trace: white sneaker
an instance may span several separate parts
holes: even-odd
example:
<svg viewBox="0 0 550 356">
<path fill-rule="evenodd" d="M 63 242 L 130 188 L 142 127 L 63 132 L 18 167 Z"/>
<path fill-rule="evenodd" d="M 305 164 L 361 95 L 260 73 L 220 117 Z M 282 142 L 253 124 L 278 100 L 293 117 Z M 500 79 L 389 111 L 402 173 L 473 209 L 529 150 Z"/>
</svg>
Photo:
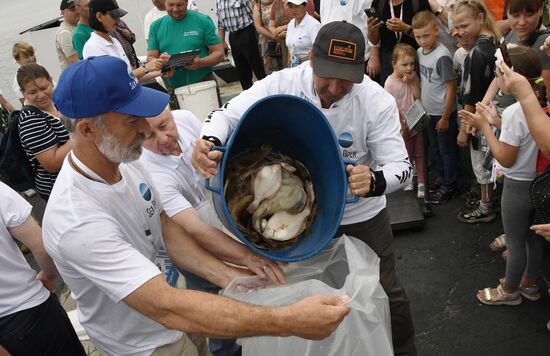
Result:
<svg viewBox="0 0 550 356">
<path fill-rule="evenodd" d="M 412 182 L 408 184 L 404 189 L 404 191 L 410 191 L 414 190 L 414 186 Z"/>
<path fill-rule="evenodd" d="M 420 199 L 424 199 L 425 197 L 425 187 L 424 183 L 418 183 L 417 192 L 417 197 Z"/>
<path fill-rule="evenodd" d="M 23 194 L 25 197 L 30 198 L 31 198 L 37 195 L 37 192 L 36 191 L 32 189 L 29 189 L 25 191 L 24 190 Z"/>
</svg>

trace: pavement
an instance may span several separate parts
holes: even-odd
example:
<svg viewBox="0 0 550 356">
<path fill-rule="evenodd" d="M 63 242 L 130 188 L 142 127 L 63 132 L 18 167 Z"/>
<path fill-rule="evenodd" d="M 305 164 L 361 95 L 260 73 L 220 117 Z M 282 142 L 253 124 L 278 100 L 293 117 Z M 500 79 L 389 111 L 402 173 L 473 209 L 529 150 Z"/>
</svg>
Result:
<svg viewBox="0 0 550 356">
<path fill-rule="evenodd" d="M 398 275 L 409 296 L 416 332 L 416 341 L 419 355 L 476 355 L 480 354 L 495 355 L 550 355 L 550 332 L 545 328 L 550 316 L 550 298 L 548 294 L 550 271 L 550 255 L 547 251 L 538 282 L 541 288 L 542 299 L 537 302 L 525 300 L 520 306 L 485 306 L 476 300 L 477 290 L 498 285 L 498 279 L 504 276 L 505 264 L 500 255 L 489 250 L 488 246 L 492 239 L 503 232 L 500 214 L 492 223 L 468 225 L 457 221 L 456 216 L 464 206 L 464 202 L 457 198 L 441 206 L 432 205 L 433 216 L 427 219 L 422 229 L 395 232 L 395 243 Z"/>
</svg>

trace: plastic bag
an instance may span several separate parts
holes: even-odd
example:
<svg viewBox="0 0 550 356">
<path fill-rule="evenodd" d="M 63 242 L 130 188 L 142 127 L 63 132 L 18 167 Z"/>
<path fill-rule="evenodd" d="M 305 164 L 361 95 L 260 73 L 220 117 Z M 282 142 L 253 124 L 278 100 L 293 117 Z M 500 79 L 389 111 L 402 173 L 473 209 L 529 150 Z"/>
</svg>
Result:
<svg viewBox="0 0 550 356">
<path fill-rule="evenodd" d="M 254 356 L 260 355 L 265 356 L 298 355 L 315 356 L 335 355 L 342 356 L 393 355 L 389 306 L 388 299 L 379 282 L 379 258 L 366 244 L 357 239 L 344 235 L 333 241 L 327 248 L 317 255 L 305 261 L 291 264 L 285 271 L 288 284 L 281 286 L 265 286 L 266 282 L 255 276 L 235 278 L 221 294 L 228 297 L 245 302 L 259 305 L 272 306 L 288 305 L 306 297 L 319 294 L 326 295 L 340 295 L 347 294 L 352 297 L 350 303 L 351 311 L 331 336 L 321 341 L 308 340 L 297 337 L 273 337 L 267 336 L 238 339 L 243 348 L 243 355 Z"/>
</svg>

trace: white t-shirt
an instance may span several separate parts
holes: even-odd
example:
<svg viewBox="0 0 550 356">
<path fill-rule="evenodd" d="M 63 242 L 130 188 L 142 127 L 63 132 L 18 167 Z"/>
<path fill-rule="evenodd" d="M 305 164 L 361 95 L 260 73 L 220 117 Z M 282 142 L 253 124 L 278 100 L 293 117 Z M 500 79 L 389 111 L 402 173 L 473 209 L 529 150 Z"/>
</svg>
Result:
<svg viewBox="0 0 550 356">
<path fill-rule="evenodd" d="M 299 97 L 309 101 L 323 113 L 331 125 L 337 139 L 351 141 L 351 145 L 339 146 L 343 159 L 355 161 L 359 165 L 366 165 L 376 171 L 382 170 L 386 184 L 385 195 L 405 186 L 411 177 L 411 167 L 400 131 L 399 115 L 395 100 L 389 93 L 365 75 L 362 84 L 354 84 L 350 92 L 339 101 L 334 103 L 327 109 L 322 108 L 320 99 L 314 89 L 313 74 L 309 60 L 296 67 L 275 72 L 263 79 L 254 83 L 252 87 L 231 100 L 228 104 L 221 109 L 213 112 L 211 117 L 206 119 L 201 132 L 201 136 L 213 136 L 219 138 L 224 144 L 247 109 L 259 100 L 268 96 L 282 93 Z M 342 225 L 346 225 L 365 221 L 377 215 L 385 206 L 386 199 L 383 195 L 360 199 L 358 203 L 346 204 Z"/>
<path fill-rule="evenodd" d="M 370 48 L 368 44 L 367 16 L 363 10 L 370 8 L 373 0 L 348 0 L 344 6 L 340 0 L 322 0 L 320 3 L 320 10 L 321 24 L 324 25 L 330 22 L 344 20 L 358 27 L 364 35 L 365 41 L 365 59 L 370 58 Z"/>
<path fill-rule="evenodd" d="M 32 206 L 24 200 L 21 196 L 6 185 L 0 181 L 0 278 L 0 317 L 2 317 L 37 306 L 46 301 L 50 294 L 48 290 L 43 287 L 42 283 L 35 278 L 37 273 L 30 267 L 15 241 L 7 229 L 12 228 L 22 225 L 31 215 Z"/>
<path fill-rule="evenodd" d="M 504 170 L 505 176 L 511 179 L 522 181 L 532 181 L 536 176 L 536 164 L 538 152 L 538 147 L 530 133 L 521 107 L 519 103 L 515 103 L 504 110 L 502 114 L 502 126 L 499 141 L 506 143 L 519 149 L 516 161 L 511 167 Z"/>
<path fill-rule="evenodd" d="M 44 215 L 43 232 L 45 246 L 76 301 L 79 319 L 95 346 L 107 355 L 149 355 L 156 347 L 175 342 L 182 336 L 181 332 L 170 330 L 132 309 L 122 300 L 146 282 L 161 273 L 153 262 L 159 249 L 163 245 L 160 217 L 162 207 L 151 181 L 139 163 L 120 164 L 119 168 L 122 178 L 120 182 L 111 185 L 86 178 L 72 168 L 68 161 L 70 156 L 81 169 L 94 179 L 103 180 L 80 162 L 72 152 L 65 160 L 53 189 Z"/>
<path fill-rule="evenodd" d="M 70 65 L 68 58 L 74 55 L 77 55 L 77 53 L 73 46 L 72 42 L 72 38 L 74 31 L 76 27 L 69 24 L 65 21 L 62 21 L 56 34 L 56 49 L 58 57 L 59 64 L 62 71 Z"/>
<path fill-rule="evenodd" d="M 110 42 L 99 35 L 95 32 L 92 32 L 91 36 L 85 44 L 83 50 L 83 58 L 85 59 L 91 56 L 97 56 L 108 55 L 122 59 L 126 63 L 130 72 L 132 68 L 128 58 L 127 57 L 121 44 L 115 37 L 109 36 L 112 42 Z"/>
<path fill-rule="evenodd" d="M 12 89 L 17 99 L 23 99 L 24 97 L 18 83 L 17 78 L 17 74 L 16 72 L 12 86 Z"/>
<path fill-rule="evenodd" d="M 290 52 L 290 55 L 294 55 L 301 59 L 307 58 L 310 50 L 312 49 L 313 43 L 321 26 L 321 23 L 307 13 L 298 26 L 295 26 L 295 19 L 290 20 L 287 28 L 286 45 Z"/>
<path fill-rule="evenodd" d="M 145 40 L 148 40 L 149 36 L 149 32 L 151 24 L 156 20 L 163 17 L 164 16 L 168 14 L 166 13 L 168 12 L 159 10 L 155 7 L 154 7 L 145 15 L 144 20 L 144 32 Z"/>
</svg>

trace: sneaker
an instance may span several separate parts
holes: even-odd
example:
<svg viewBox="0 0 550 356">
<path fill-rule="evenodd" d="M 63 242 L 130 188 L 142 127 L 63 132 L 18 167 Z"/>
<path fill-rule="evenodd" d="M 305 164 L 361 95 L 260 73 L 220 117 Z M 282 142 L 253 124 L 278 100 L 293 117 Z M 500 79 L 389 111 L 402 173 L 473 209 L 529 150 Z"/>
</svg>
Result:
<svg viewBox="0 0 550 356">
<path fill-rule="evenodd" d="M 417 197 L 420 199 L 424 199 L 425 197 L 425 187 L 424 183 L 418 183 L 417 192 Z"/>
<path fill-rule="evenodd" d="M 490 211 L 486 213 L 482 211 L 479 207 L 461 212 L 457 215 L 458 220 L 465 223 L 475 224 L 476 223 L 486 223 L 490 222 L 494 220 L 496 216 L 494 212 Z"/>
<path fill-rule="evenodd" d="M 32 197 L 36 196 L 37 192 L 36 191 L 32 189 L 29 189 L 25 191 L 24 190 L 23 195 L 28 198 L 32 198 Z"/>
<path fill-rule="evenodd" d="M 467 199 L 465 205 L 467 210 L 472 210 L 479 207 L 480 203 L 479 199 Z"/>
<path fill-rule="evenodd" d="M 404 191 L 410 191 L 414 190 L 414 186 L 412 182 L 408 184 L 404 189 Z"/>
<path fill-rule="evenodd" d="M 449 201 L 453 195 L 454 191 L 452 188 L 448 188 L 441 186 L 440 189 L 430 195 L 430 203 L 435 204 L 443 204 Z"/>
<path fill-rule="evenodd" d="M 442 184 L 442 179 L 439 178 L 435 180 L 436 181 L 429 184 L 429 189 L 430 193 L 434 193 L 434 192 L 438 191 Z"/>
</svg>

